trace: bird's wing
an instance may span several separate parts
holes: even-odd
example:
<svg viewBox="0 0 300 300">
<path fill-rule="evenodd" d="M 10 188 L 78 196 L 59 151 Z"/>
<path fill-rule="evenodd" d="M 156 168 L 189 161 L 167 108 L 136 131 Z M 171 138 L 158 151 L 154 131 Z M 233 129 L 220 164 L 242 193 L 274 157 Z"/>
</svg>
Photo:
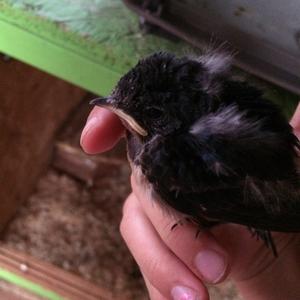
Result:
<svg viewBox="0 0 300 300">
<path fill-rule="evenodd" d="M 215 181 L 217 189 L 212 189 L 204 193 L 199 190 L 199 198 L 194 203 L 200 201 L 207 210 L 207 214 L 222 221 L 242 224 L 253 227 L 267 230 L 292 231 L 300 231 L 300 182 L 296 162 L 298 158 L 296 148 L 300 148 L 298 138 L 292 133 L 290 126 L 281 119 L 280 130 L 274 130 L 265 124 L 275 121 L 270 118 L 258 121 L 248 118 L 233 106 L 229 106 L 199 120 L 192 128 L 190 132 L 196 140 L 194 151 L 198 152 L 202 150 L 202 157 L 211 171 L 216 174 Z"/>
<path fill-rule="evenodd" d="M 181 194 L 182 200 L 188 202 L 188 206 L 193 208 L 195 219 L 200 218 L 204 215 L 209 219 L 217 220 L 221 223 L 236 223 L 263 230 L 289 232 L 300 232 L 300 194 L 299 190 L 289 182 L 280 181 L 276 182 L 265 182 L 248 178 L 246 182 L 238 188 L 230 188 L 217 191 L 212 191 L 204 193 Z"/>
<path fill-rule="evenodd" d="M 299 179 L 295 165 L 296 152 L 293 147 L 299 142 L 291 132 L 276 133 L 260 130 L 257 124 L 245 123 L 235 115 L 236 111 L 231 108 L 222 115 L 216 117 L 222 119 L 222 128 L 213 119 L 198 123 L 190 132 L 178 134 L 171 136 L 157 136 L 146 145 L 139 162 L 146 177 L 152 183 L 155 190 L 167 204 L 175 209 L 195 218 L 200 218 L 204 215 L 221 222 L 232 222 L 266 230 L 283 231 L 300 231 L 300 206 Z"/>
</svg>

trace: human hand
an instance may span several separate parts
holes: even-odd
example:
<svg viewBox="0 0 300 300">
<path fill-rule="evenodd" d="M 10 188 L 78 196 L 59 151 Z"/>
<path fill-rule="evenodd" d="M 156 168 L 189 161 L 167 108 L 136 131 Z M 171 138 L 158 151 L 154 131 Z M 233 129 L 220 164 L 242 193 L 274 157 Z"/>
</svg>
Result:
<svg viewBox="0 0 300 300">
<path fill-rule="evenodd" d="M 128 246 L 140 267 L 146 282 L 152 300 L 172 299 L 208 299 L 207 291 L 203 283 L 218 283 L 229 277 L 233 278 L 245 297 L 251 299 L 297 299 L 300 293 L 296 280 L 299 275 L 299 256 L 295 250 L 299 250 L 299 235 L 291 234 L 278 234 L 274 235 L 280 258 L 274 259 L 271 251 L 260 241 L 256 241 L 244 227 L 231 224 L 219 226 L 210 231 L 203 231 L 195 238 L 197 228 L 188 223 L 183 226 L 177 226 L 174 231 L 170 230 L 173 224 L 178 220 L 164 211 L 155 203 L 155 199 L 150 199 L 146 192 L 142 190 L 136 179 L 132 177 L 133 194 L 129 196 L 124 205 L 124 213 L 121 225 L 121 232 Z M 124 132 L 121 123 L 116 116 L 100 108 L 94 108 L 82 135 L 81 143 L 86 152 L 91 153 L 103 152 L 113 147 Z M 300 127 L 300 108 L 291 122 L 296 128 Z M 288 281 L 283 280 L 283 274 L 289 274 Z"/>
</svg>

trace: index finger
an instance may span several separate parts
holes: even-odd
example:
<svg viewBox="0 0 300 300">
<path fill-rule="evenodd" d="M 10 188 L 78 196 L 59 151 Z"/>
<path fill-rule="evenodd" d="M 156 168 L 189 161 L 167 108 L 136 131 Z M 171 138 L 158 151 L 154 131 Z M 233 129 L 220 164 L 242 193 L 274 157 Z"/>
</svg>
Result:
<svg viewBox="0 0 300 300">
<path fill-rule="evenodd" d="M 86 124 L 82 132 L 80 142 L 82 147 L 85 152 L 89 154 L 93 154 L 97 153 L 104 152 L 112 148 L 119 140 L 122 136 L 124 132 L 124 128 L 119 118 L 114 114 L 108 110 L 98 107 L 94 107 L 89 116 Z"/>
<path fill-rule="evenodd" d="M 169 249 L 200 279 L 208 283 L 218 283 L 224 280 L 227 276 L 229 272 L 229 258 L 226 252 L 218 243 L 210 232 L 206 231 L 197 232 L 197 226 L 188 222 L 183 226 L 177 226 L 176 230 L 172 230 L 177 217 L 181 218 L 185 217 L 179 214 L 177 215 L 167 211 L 156 205 L 159 203 L 153 196 L 151 192 L 145 190 L 141 185 L 138 178 L 133 174 L 131 180 L 133 192 L 138 199 L 141 206 L 162 240 Z"/>
</svg>

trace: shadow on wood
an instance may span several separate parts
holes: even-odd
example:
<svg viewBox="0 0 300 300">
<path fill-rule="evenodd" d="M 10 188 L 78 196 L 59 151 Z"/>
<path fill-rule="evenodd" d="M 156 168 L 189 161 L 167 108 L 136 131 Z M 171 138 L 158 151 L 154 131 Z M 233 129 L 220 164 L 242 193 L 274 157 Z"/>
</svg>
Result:
<svg viewBox="0 0 300 300">
<path fill-rule="evenodd" d="M 0 172 L 0 229 L 2 229 L 7 222 L 12 216 L 18 206 L 30 193 L 33 190 L 36 180 L 49 160 L 53 145 L 53 139 L 57 131 L 62 125 L 67 116 L 71 112 L 84 96 L 86 92 L 67 83 L 19 62 L 14 60 L 5 62 L 0 60 L 0 163 L 1 167 Z"/>
</svg>

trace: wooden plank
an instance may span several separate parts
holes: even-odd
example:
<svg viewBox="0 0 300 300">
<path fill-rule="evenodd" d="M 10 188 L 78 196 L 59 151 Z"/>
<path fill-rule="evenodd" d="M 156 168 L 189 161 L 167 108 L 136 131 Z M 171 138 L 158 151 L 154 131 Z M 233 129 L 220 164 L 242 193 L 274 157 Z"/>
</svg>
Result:
<svg viewBox="0 0 300 300">
<path fill-rule="evenodd" d="M 21 63 L 17 61 L 13 61 L 5 62 L 0 60 L 0 76 L 1 80 L 0 89 L 0 166 L 1 197 L 0 206 L 0 231 L 12 216 L 21 202 L 28 196 L 34 187 L 37 179 L 50 159 L 52 151 L 53 140 L 57 131 L 62 125 L 67 116 L 81 100 L 86 92 L 73 86 Z"/>
<path fill-rule="evenodd" d="M 96 160 L 84 154 L 83 151 L 64 143 L 56 143 L 52 163 L 53 166 L 59 170 L 64 172 L 70 175 L 87 183 L 88 187 L 93 185 L 94 178 L 96 175 L 98 165 Z"/>
<path fill-rule="evenodd" d="M 19 296 L 14 295 L 10 292 L 6 291 L 0 291 L 0 299 L 13 300 L 24 300 L 23 296 L 22 298 Z M 28 298 L 27 299 L 25 298 L 27 300 Z"/>
<path fill-rule="evenodd" d="M 28 292 L 23 289 L 18 287 L 3 280 L 0 280 L 0 299 L 7 300 L 40 300 L 40 299 Z"/>
<path fill-rule="evenodd" d="M 55 146 L 52 162 L 52 165 L 56 168 L 80 180 L 84 181 L 87 185 L 92 186 L 97 177 L 108 176 L 110 170 L 120 167 L 120 165 L 124 164 L 123 160 L 113 158 L 109 158 L 102 156 L 90 156 L 86 154 L 80 149 L 63 142 L 58 142 Z"/>
<path fill-rule="evenodd" d="M 9 271 L 18 276 L 20 276 L 24 279 L 29 281 L 42 287 L 47 291 L 50 291 L 54 294 L 61 296 L 61 299 L 80 300 L 84 299 L 87 300 L 108 300 L 113 299 L 111 292 L 79 277 L 75 275 L 57 268 L 50 264 L 42 262 L 28 255 L 16 251 L 1 245 L 0 250 L 0 268 Z M 31 288 L 27 286 L 27 290 Z"/>
</svg>

